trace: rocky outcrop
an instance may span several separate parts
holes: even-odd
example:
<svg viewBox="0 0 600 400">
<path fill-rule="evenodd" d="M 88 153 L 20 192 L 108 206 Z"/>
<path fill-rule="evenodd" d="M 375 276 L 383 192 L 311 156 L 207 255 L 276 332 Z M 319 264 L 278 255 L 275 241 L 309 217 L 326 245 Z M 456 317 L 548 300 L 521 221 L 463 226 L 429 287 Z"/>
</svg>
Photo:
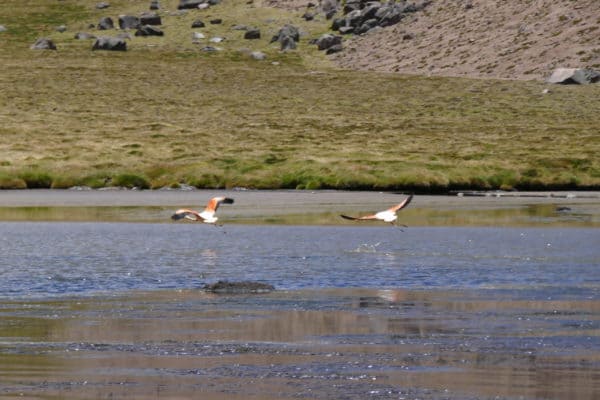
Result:
<svg viewBox="0 0 600 400">
<path fill-rule="evenodd" d="M 427 7 L 431 2 L 430 0 L 422 1 L 418 3 L 409 3 L 406 1 L 402 1 L 395 3 L 382 3 L 373 1 L 359 0 L 347 0 L 343 8 L 344 16 L 333 20 L 331 29 L 339 32 L 343 34 L 363 34 L 374 28 L 390 26 L 398 23 L 408 14 L 420 11 Z"/>
<path fill-rule="evenodd" d="M 585 84 L 596 83 L 600 82 L 600 72 L 590 69 L 566 68 L 557 68 L 547 80 L 548 83 L 563 84 Z"/>
<path fill-rule="evenodd" d="M 127 46 L 125 40 L 120 38 L 110 37 L 100 37 L 96 39 L 93 45 L 92 50 L 99 50 L 120 51 L 127 51 Z"/>
</svg>

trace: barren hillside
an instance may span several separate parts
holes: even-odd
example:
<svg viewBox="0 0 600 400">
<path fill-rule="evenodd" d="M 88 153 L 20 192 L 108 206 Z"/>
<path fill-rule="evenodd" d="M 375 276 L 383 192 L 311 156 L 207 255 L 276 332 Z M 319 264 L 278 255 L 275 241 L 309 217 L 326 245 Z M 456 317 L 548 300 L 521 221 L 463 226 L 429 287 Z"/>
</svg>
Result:
<svg viewBox="0 0 600 400">
<path fill-rule="evenodd" d="M 404 19 L 397 25 L 370 32 L 362 36 L 345 36 L 345 51 L 332 56 L 336 63 L 346 68 L 427 75 L 486 77 L 514 79 L 545 79 L 555 67 L 581 67 L 600 68 L 600 2 L 595 0 L 434 0 L 425 10 Z M 304 3 L 297 0 L 270 0 L 271 4 L 296 7 Z"/>
</svg>

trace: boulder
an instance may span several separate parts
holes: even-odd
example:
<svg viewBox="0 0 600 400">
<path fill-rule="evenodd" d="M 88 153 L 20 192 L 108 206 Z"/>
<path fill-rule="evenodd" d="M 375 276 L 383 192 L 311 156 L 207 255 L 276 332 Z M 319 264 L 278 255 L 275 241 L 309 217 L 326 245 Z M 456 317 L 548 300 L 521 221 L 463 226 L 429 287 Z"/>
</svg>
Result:
<svg viewBox="0 0 600 400">
<path fill-rule="evenodd" d="M 150 25 L 141 25 L 137 30 L 135 34 L 135 36 L 163 36 L 164 32 L 160 29 L 154 26 Z"/>
<path fill-rule="evenodd" d="M 94 39 L 97 37 L 87 32 L 79 32 L 75 34 L 74 38 L 79 40 L 83 40 Z"/>
<path fill-rule="evenodd" d="M 206 0 L 180 0 L 179 2 L 178 9 L 195 9 L 199 8 L 199 5 L 206 3 Z"/>
<path fill-rule="evenodd" d="M 272 40 L 271 38 L 271 43 L 278 41 L 280 42 L 284 39 L 282 38 L 288 37 L 292 38 L 293 41 L 298 42 L 300 37 L 300 33 L 298 28 L 292 25 L 286 24 L 278 31 L 277 35 L 273 36 Z"/>
<path fill-rule="evenodd" d="M 30 46 L 31 49 L 38 50 L 57 50 L 56 46 L 51 39 L 47 38 L 38 38 L 34 44 Z"/>
<path fill-rule="evenodd" d="M 110 37 L 100 37 L 96 39 L 93 45 L 92 50 L 100 50 L 121 51 L 127 51 L 127 46 L 125 40 L 120 38 Z"/>
<path fill-rule="evenodd" d="M 587 84 L 600 82 L 600 72 L 589 69 L 569 68 L 557 68 L 547 80 L 548 83 L 565 84 Z"/>
<path fill-rule="evenodd" d="M 145 12 L 140 15 L 140 16 L 139 20 L 141 25 L 162 25 L 161 17 L 156 13 L 152 12 Z"/>
<path fill-rule="evenodd" d="M 253 29 L 249 29 L 245 32 L 244 37 L 246 39 L 252 40 L 255 39 L 260 39 L 261 35 L 260 30 L 257 28 L 251 28 Z"/>
<path fill-rule="evenodd" d="M 104 17 L 99 21 L 98 25 L 98 29 L 101 30 L 107 30 L 114 29 L 114 24 L 113 20 L 109 17 Z"/>
<path fill-rule="evenodd" d="M 318 47 L 319 50 L 326 50 L 332 46 L 337 44 L 341 44 L 342 40 L 342 38 L 343 37 L 330 34 L 325 34 L 321 36 L 315 41 L 315 43 Z"/>
<path fill-rule="evenodd" d="M 119 27 L 124 30 L 129 29 L 138 29 L 140 26 L 140 20 L 138 17 L 130 15 L 120 15 L 118 19 Z"/>
</svg>

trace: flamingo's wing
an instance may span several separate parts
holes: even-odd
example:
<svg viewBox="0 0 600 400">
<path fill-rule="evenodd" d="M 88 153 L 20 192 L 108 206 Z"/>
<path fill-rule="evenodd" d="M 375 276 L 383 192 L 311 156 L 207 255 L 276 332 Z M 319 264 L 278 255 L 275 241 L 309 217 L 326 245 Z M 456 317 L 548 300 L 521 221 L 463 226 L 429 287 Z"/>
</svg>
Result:
<svg viewBox="0 0 600 400">
<path fill-rule="evenodd" d="M 204 211 L 213 213 L 216 212 L 220 204 L 233 204 L 234 202 L 235 201 L 231 198 L 225 197 L 213 197 L 208 203 Z"/>
<path fill-rule="evenodd" d="M 375 215 L 370 215 L 358 217 L 353 217 L 345 215 L 340 215 L 342 218 L 350 220 L 370 220 L 377 219 Z"/>
<path fill-rule="evenodd" d="M 171 217 L 171 219 L 175 220 L 179 220 L 184 218 L 196 221 L 203 220 L 199 213 L 193 210 L 185 209 L 178 209 Z"/>
<path fill-rule="evenodd" d="M 405 200 L 399 204 L 390 208 L 389 211 L 396 212 L 403 208 L 404 208 L 410 203 L 413 198 L 413 196 L 411 193 Z"/>
</svg>

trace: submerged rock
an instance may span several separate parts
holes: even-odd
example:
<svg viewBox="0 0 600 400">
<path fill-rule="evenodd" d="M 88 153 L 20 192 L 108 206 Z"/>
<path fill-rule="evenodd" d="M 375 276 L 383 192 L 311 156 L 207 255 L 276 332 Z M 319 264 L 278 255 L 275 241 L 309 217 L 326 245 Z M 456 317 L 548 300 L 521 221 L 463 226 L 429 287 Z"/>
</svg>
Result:
<svg viewBox="0 0 600 400">
<path fill-rule="evenodd" d="M 269 284 L 259 282 L 249 281 L 230 282 L 228 281 L 219 281 L 212 284 L 207 284 L 202 288 L 208 292 L 217 293 L 235 294 L 258 293 L 267 293 L 275 290 L 274 286 Z"/>
</svg>

